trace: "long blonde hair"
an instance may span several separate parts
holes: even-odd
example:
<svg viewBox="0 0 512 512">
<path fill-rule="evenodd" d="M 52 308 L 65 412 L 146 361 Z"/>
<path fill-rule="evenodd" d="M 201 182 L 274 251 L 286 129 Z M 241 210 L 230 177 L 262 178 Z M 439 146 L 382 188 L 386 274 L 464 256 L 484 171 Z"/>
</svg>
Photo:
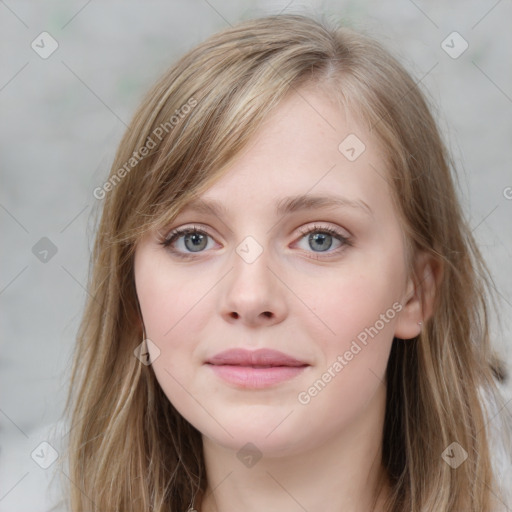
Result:
<svg viewBox="0 0 512 512">
<path fill-rule="evenodd" d="M 213 36 L 186 54 L 151 89 L 136 112 L 120 144 L 108 180 L 94 192 L 103 207 L 91 261 L 87 303 L 78 334 L 66 411 L 70 421 L 67 463 L 70 509 L 74 512 L 92 510 L 134 512 L 183 512 L 196 494 L 205 491 L 206 478 L 200 433 L 175 410 L 158 384 L 151 366 L 146 366 L 133 354 L 144 337 L 134 282 L 133 259 L 137 243 L 148 229 L 166 227 L 192 197 L 208 189 L 249 141 L 263 121 L 287 93 L 309 83 L 320 84 L 368 125 L 387 149 L 387 171 L 395 205 L 403 226 L 411 264 L 419 250 L 432 255 L 443 269 L 433 314 L 418 337 L 411 340 L 394 339 L 387 370 L 387 396 L 382 463 L 392 483 L 392 495 L 386 507 L 390 511 L 441 511 L 490 512 L 498 489 L 491 459 L 488 424 L 491 420 L 480 395 L 483 390 L 497 404 L 501 398 L 495 380 L 505 378 L 505 368 L 490 347 L 487 302 L 491 279 L 462 212 L 454 185 L 453 167 L 423 93 L 399 63 L 373 39 L 344 27 L 335 27 L 307 16 L 282 14 L 246 21 Z M 455 470 L 440 455 L 454 441 L 467 451 L 468 459 Z"/>
</svg>

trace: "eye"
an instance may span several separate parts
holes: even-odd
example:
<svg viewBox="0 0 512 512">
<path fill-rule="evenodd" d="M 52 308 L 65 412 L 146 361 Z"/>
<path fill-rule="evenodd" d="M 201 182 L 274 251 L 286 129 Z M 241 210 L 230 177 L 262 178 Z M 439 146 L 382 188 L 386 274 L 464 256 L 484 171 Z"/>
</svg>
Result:
<svg viewBox="0 0 512 512">
<path fill-rule="evenodd" d="M 207 240 L 209 237 L 208 233 L 196 226 L 191 227 L 178 228 L 170 232 L 169 234 L 160 244 L 179 257 L 186 257 L 190 254 L 201 252 L 207 247 Z M 182 246 L 176 249 L 175 245 Z M 185 250 L 182 249 L 184 245 Z M 179 242 L 176 245 L 175 242 Z"/>
<path fill-rule="evenodd" d="M 185 258 L 193 256 L 194 253 L 200 253 L 209 248 L 207 239 L 212 237 L 203 229 L 197 226 L 187 227 L 174 229 L 169 234 L 160 244 L 174 254 L 179 257 Z M 352 245 L 350 238 L 333 228 L 315 225 L 309 228 L 299 230 L 302 234 L 301 240 L 306 237 L 309 248 L 314 250 L 312 252 L 319 254 L 325 253 L 329 256 L 336 255 L 342 251 L 344 247 Z M 333 244 L 333 239 L 338 241 L 338 247 L 333 250 L 329 251 Z"/>
<path fill-rule="evenodd" d="M 303 237 L 307 237 L 307 242 L 308 248 L 312 248 L 314 253 L 328 253 L 328 256 L 338 255 L 344 248 L 344 246 L 348 246 L 352 245 L 350 238 L 344 235 L 336 229 L 329 227 L 325 227 L 314 225 L 315 226 L 305 229 L 298 230 L 303 234 Z M 333 244 L 333 239 L 337 240 L 339 244 L 338 247 L 331 251 L 329 251 Z"/>
</svg>

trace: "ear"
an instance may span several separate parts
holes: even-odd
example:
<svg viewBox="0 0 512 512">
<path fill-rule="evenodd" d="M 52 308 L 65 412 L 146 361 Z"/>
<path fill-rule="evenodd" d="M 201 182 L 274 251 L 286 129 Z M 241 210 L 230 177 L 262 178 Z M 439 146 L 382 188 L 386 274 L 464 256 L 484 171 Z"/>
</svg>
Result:
<svg viewBox="0 0 512 512">
<path fill-rule="evenodd" d="M 402 339 L 412 339 L 420 334 L 422 327 L 419 323 L 420 322 L 424 325 L 429 318 L 433 315 L 436 294 L 442 279 L 442 267 L 439 261 L 433 256 L 425 252 L 417 253 L 415 260 L 413 275 L 409 276 L 407 280 L 405 293 L 401 301 L 402 307 L 395 325 L 395 337 Z"/>
</svg>

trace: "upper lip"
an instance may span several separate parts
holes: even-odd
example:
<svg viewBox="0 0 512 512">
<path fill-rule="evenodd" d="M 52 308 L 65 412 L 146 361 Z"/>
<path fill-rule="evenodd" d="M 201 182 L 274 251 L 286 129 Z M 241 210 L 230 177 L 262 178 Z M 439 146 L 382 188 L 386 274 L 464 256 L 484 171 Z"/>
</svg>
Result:
<svg viewBox="0 0 512 512">
<path fill-rule="evenodd" d="M 298 360 L 284 353 L 270 349 L 259 349 L 254 351 L 250 351 L 245 349 L 231 349 L 221 352 L 210 358 L 205 362 L 214 365 L 227 365 L 250 366 L 290 366 L 295 367 L 308 365 L 306 362 Z"/>
</svg>

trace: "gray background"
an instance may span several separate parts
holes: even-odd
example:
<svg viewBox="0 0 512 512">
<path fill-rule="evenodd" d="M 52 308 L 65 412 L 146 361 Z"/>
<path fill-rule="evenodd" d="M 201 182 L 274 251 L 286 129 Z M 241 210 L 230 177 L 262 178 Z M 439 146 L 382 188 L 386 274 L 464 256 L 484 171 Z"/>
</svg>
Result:
<svg viewBox="0 0 512 512">
<path fill-rule="evenodd" d="M 43 494 L 52 469 L 41 469 L 30 456 L 42 441 L 49 440 L 58 449 L 64 438 L 52 428 L 59 428 L 75 336 L 84 303 L 88 260 L 100 203 L 91 192 L 106 179 L 119 140 L 143 94 L 177 57 L 212 33 L 243 19 L 281 11 L 310 13 L 318 10 L 374 35 L 398 57 L 429 92 L 439 122 L 458 165 L 461 197 L 475 236 L 490 267 L 501 302 L 493 321 L 493 338 L 498 349 L 511 361 L 512 255 L 512 199 L 512 188 L 511 160 L 512 110 L 512 6 L 510 0 L 431 2 L 416 0 L 283 2 L 206 0 L 176 1 L 108 1 L 29 2 L 0 0 L 0 167 L 1 171 L 0 214 L 2 237 L 0 288 L 1 313 L 0 384 L 0 511 L 47 511 L 53 498 Z M 449 56 L 440 45 L 451 32 L 458 31 L 470 46 L 457 60 Z M 44 60 L 30 46 L 43 30 L 49 32 L 59 45 L 53 54 Z M 36 257 L 32 248 L 45 236 L 58 251 L 45 262 Z M 509 400 L 512 396 L 512 386 L 503 389 Z"/>
</svg>

